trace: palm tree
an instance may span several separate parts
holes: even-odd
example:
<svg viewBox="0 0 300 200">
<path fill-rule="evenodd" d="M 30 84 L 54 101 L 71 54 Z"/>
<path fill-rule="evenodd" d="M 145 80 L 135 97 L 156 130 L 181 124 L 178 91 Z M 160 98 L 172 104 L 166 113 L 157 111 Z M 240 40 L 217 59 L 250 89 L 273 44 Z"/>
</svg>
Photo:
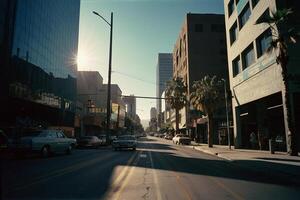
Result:
<svg viewBox="0 0 300 200">
<path fill-rule="evenodd" d="M 186 103 L 186 100 L 187 88 L 182 78 L 178 77 L 167 82 L 167 85 L 165 94 L 167 103 L 169 103 L 170 107 L 173 109 L 175 109 L 176 125 L 176 134 L 180 133 L 179 132 L 179 110 L 185 107 Z"/>
<path fill-rule="evenodd" d="M 208 145 L 209 147 L 213 147 L 213 115 L 216 109 L 219 108 L 224 99 L 222 94 L 223 86 L 221 80 L 218 80 L 216 76 L 205 76 L 204 78 L 199 81 L 194 81 L 193 86 L 192 84 L 193 91 L 190 96 L 190 101 L 194 108 L 203 112 L 207 115 L 208 125 Z"/>
<path fill-rule="evenodd" d="M 288 63 L 289 59 L 288 52 L 288 43 L 296 43 L 296 39 L 299 33 L 295 32 L 294 28 L 287 29 L 288 22 L 287 24 L 288 16 L 293 13 L 291 9 L 283 9 L 281 10 L 277 10 L 276 12 L 272 12 L 272 16 L 268 16 L 261 19 L 257 24 L 262 24 L 262 23 L 266 24 L 270 27 L 272 34 L 272 40 L 268 49 L 268 53 L 269 52 L 277 51 L 276 58 L 276 62 L 281 66 L 281 70 L 284 88 L 283 87 L 284 97 L 284 103 L 286 108 L 286 112 L 288 133 L 288 153 L 294 156 L 298 155 L 296 140 L 295 130 L 295 126 L 294 121 L 291 115 L 290 94 L 289 88 L 288 71 Z"/>
</svg>

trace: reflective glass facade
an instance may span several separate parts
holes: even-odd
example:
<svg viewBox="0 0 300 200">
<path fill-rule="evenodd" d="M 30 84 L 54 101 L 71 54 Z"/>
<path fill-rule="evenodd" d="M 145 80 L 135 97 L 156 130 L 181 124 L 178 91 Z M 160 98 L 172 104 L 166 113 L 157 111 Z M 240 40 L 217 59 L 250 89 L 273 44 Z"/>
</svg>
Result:
<svg viewBox="0 0 300 200">
<path fill-rule="evenodd" d="M 1 113 L 7 116 L 12 124 L 19 115 L 27 116 L 34 121 L 41 121 L 51 125 L 72 126 L 74 119 L 76 96 L 76 77 L 77 70 L 76 57 L 78 48 L 80 0 L 4 0 L 5 4 L 11 3 L 12 10 L 6 10 L 10 13 L 4 16 L 0 15 L 0 27 L 1 35 L 7 29 L 11 38 L 8 47 L 5 47 L 10 61 L 4 65 L 0 78 L 6 83 L 7 92 L 0 91 L 1 95 Z M 11 27 L 3 26 L 5 24 L 11 24 Z"/>
<path fill-rule="evenodd" d="M 76 57 L 78 45 L 79 20 L 80 0 L 18 0 L 16 8 L 15 21 L 12 51 L 13 65 L 15 71 L 12 83 L 10 86 L 10 93 L 19 97 L 24 96 L 24 92 L 20 94 L 18 90 L 27 90 L 25 96 L 32 96 L 30 100 L 34 100 L 34 97 L 39 98 L 39 103 L 44 103 L 48 105 L 61 107 L 60 103 L 63 97 L 69 103 L 74 102 L 76 95 L 76 74 L 77 68 L 76 61 Z"/>
</svg>

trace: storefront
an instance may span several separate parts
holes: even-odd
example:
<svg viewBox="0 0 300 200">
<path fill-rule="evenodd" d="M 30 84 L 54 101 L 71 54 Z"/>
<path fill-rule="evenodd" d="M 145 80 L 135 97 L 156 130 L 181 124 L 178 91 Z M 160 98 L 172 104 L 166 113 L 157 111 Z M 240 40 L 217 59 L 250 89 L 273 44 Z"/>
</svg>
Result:
<svg viewBox="0 0 300 200">
<path fill-rule="evenodd" d="M 283 111 L 282 97 L 281 93 L 277 93 L 258 100 L 238 107 L 239 111 L 240 124 L 241 128 L 241 148 L 247 148 L 264 150 L 268 150 L 269 146 L 268 141 L 272 138 L 275 142 L 277 152 L 278 151 L 286 151 L 286 144 Z"/>
</svg>

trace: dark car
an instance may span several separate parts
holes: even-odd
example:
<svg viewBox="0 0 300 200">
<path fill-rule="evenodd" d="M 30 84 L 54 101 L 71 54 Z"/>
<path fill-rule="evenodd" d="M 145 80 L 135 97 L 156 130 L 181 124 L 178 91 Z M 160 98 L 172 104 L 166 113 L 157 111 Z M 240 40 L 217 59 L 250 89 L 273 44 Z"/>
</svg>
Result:
<svg viewBox="0 0 300 200">
<path fill-rule="evenodd" d="M 115 150 L 121 149 L 124 148 L 133 148 L 131 149 L 136 150 L 137 142 L 136 138 L 132 135 L 122 135 L 124 136 L 120 136 L 115 140 L 113 141 L 112 145 Z"/>
<path fill-rule="evenodd" d="M 78 141 L 78 143 L 77 141 L 79 147 L 92 147 L 96 148 L 100 146 L 102 143 L 100 139 L 96 136 L 85 136 L 81 137 Z"/>
<path fill-rule="evenodd" d="M 97 137 L 100 139 L 101 143 L 101 145 L 106 145 L 106 135 L 98 135 Z"/>
</svg>

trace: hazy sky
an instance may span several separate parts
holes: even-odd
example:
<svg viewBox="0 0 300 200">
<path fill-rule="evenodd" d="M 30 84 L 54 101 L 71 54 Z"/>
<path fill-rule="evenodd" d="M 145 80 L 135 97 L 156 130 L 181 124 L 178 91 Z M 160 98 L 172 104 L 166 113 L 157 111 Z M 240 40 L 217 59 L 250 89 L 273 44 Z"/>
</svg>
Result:
<svg viewBox="0 0 300 200">
<path fill-rule="evenodd" d="M 156 92 L 156 72 L 157 56 L 159 52 L 164 53 L 172 52 L 186 13 L 224 13 L 223 0 L 81 0 L 80 26 L 78 59 L 79 61 L 79 70 L 95 70 L 99 71 L 103 78 L 105 83 L 107 82 L 109 39 L 110 27 L 105 22 L 91 12 L 94 10 L 110 21 L 110 12 L 114 12 L 113 31 L 113 51 L 112 55 L 113 59 L 112 66 L 112 83 L 118 84 L 124 95 L 128 95 L 133 94 L 137 96 L 155 96 Z M 156 106 L 155 100 L 137 99 L 137 112 L 141 119 L 150 119 L 150 108 Z"/>
</svg>

